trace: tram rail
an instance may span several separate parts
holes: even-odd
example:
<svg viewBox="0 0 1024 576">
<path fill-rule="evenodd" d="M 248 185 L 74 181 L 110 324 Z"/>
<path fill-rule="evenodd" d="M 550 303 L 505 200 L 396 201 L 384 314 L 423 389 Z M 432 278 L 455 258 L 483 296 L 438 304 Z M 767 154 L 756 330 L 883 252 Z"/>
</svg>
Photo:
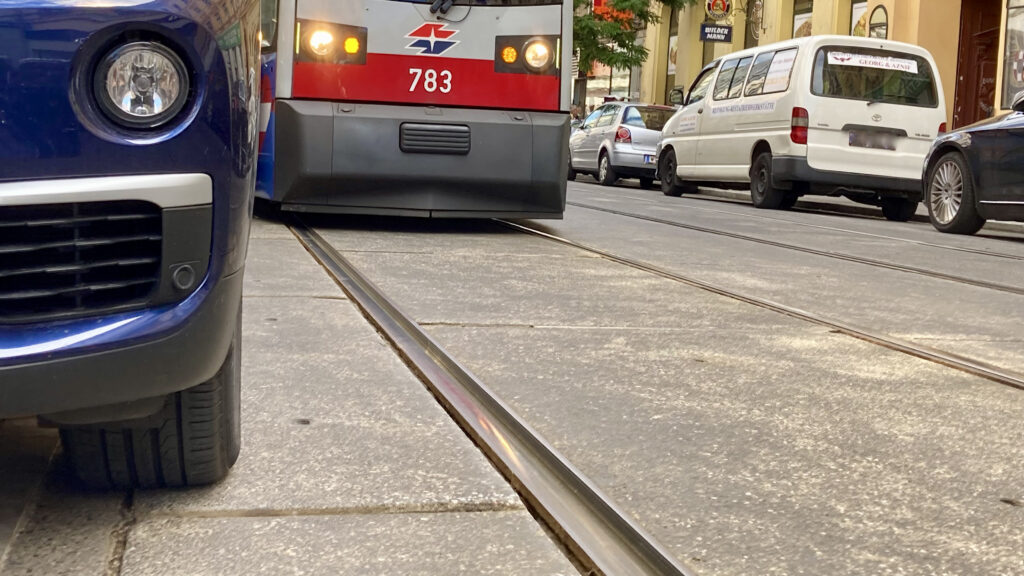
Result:
<svg viewBox="0 0 1024 576">
<path fill-rule="evenodd" d="M 692 572 L 678 561 L 508 406 L 406 315 L 321 236 L 296 216 L 289 221 L 289 229 L 378 330 L 391 344 L 452 417 L 505 477 L 534 513 L 559 540 L 579 567 L 589 576 L 692 576 Z"/>
<path fill-rule="evenodd" d="M 737 233 L 650 216 L 576 202 L 568 202 L 568 204 L 577 207 L 698 232 L 720 236 L 840 260 L 913 274 L 1024 296 L 1024 287 L 1014 286 L 974 279 L 916 267 L 827 250 L 823 250 Z"/>
<path fill-rule="evenodd" d="M 1024 375 L 981 361 L 919 344 L 874 330 L 748 294 L 677 273 L 647 262 L 622 256 L 585 244 L 549 233 L 520 223 L 498 220 L 502 224 L 516 230 L 581 250 L 633 268 L 700 289 L 819 325 L 864 341 L 968 373 L 1013 388 L 1024 390 Z"/>
</svg>

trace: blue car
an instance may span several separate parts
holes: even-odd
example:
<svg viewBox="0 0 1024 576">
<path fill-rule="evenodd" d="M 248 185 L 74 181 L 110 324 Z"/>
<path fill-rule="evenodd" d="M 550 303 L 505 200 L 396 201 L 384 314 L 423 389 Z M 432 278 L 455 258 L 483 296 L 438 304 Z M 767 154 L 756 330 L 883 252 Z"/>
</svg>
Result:
<svg viewBox="0 0 1024 576">
<path fill-rule="evenodd" d="M 940 232 L 963 234 L 973 234 L 981 229 L 987 220 L 1024 221 L 1024 91 L 1014 97 L 1012 111 L 940 136 L 934 143 L 926 159 L 924 167 L 924 195 L 931 223 Z"/>
<path fill-rule="evenodd" d="M 3 0 L 0 4 L 0 419 L 33 416 L 58 429 L 71 467 L 86 485 L 97 488 L 191 486 L 222 479 L 236 460 L 240 446 L 240 333 L 242 282 L 252 207 L 257 136 L 260 0 Z"/>
</svg>

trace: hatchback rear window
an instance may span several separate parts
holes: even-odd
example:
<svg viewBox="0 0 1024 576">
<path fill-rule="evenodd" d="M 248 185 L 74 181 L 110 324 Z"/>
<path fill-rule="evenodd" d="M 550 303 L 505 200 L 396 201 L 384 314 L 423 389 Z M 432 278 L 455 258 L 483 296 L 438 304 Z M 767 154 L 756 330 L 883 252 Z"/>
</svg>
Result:
<svg viewBox="0 0 1024 576">
<path fill-rule="evenodd" d="M 643 128 L 656 131 L 661 131 L 665 125 L 675 112 L 675 110 L 656 107 L 629 107 L 625 114 L 623 123 L 626 125 Z"/>
<path fill-rule="evenodd" d="M 937 97 L 932 68 L 927 60 L 919 56 L 886 50 L 843 47 L 827 47 L 819 50 L 815 58 L 811 90 L 814 95 L 834 98 L 925 107 L 937 107 Z"/>
</svg>

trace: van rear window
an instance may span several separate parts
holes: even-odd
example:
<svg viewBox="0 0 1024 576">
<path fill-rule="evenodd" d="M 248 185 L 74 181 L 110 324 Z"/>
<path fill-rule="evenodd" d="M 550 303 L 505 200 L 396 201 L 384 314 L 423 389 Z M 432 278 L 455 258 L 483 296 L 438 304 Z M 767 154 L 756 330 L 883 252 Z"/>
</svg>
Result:
<svg viewBox="0 0 1024 576">
<path fill-rule="evenodd" d="M 811 89 L 813 94 L 824 97 L 924 107 L 936 107 L 938 103 L 932 68 L 927 59 L 914 55 L 886 50 L 846 47 L 826 47 L 819 50 L 815 58 Z"/>
<path fill-rule="evenodd" d="M 624 119 L 624 124 L 631 126 L 638 127 L 660 132 L 671 117 L 675 113 L 674 109 L 655 107 L 629 107 L 626 112 Z"/>
</svg>

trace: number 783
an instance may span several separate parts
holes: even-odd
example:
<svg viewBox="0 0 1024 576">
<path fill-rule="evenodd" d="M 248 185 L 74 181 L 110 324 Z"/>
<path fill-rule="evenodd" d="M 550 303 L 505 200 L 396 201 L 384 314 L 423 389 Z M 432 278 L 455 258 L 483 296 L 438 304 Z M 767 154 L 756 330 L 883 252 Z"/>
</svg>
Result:
<svg viewBox="0 0 1024 576">
<path fill-rule="evenodd" d="M 409 72 L 412 77 L 412 81 L 408 92 L 415 92 L 419 86 L 427 93 L 433 93 L 439 91 L 445 94 L 450 93 L 452 89 L 452 73 L 447 70 L 443 70 L 439 71 L 431 69 L 410 68 Z"/>
</svg>

